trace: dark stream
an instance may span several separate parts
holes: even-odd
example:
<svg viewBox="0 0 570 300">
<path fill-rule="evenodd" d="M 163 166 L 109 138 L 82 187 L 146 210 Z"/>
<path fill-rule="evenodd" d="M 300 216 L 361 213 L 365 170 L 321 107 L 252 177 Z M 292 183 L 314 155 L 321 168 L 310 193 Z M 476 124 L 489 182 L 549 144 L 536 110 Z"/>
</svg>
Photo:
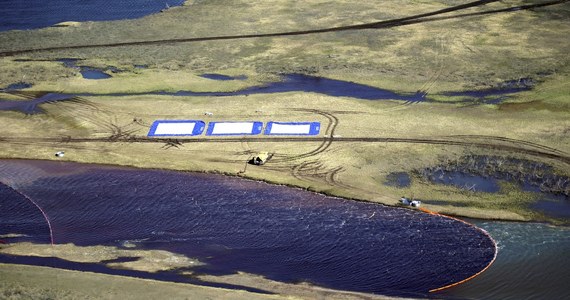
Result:
<svg viewBox="0 0 570 300">
<path fill-rule="evenodd" d="M 349 97 L 364 100 L 397 100 L 404 101 L 408 103 L 417 103 L 427 101 L 431 101 L 424 92 L 409 93 L 397 92 L 358 83 L 302 74 L 281 74 L 282 80 L 258 86 L 253 86 L 240 90 L 228 92 L 204 92 L 184 91 L 170 92 L 162 91 L 143 93 L 141 95 L 151 94 L 158 95 L 183 96 L 217 96 L 217 97 L 246 95 L 255 94 L 266 94 L 292 92 L 302 92 L 315 93 L 337 97 Z M 455 102 L 447 102 L 450 103 L 488 103 L 491 101 L 496 104 L 506 99 L 509 94 L 527 90 L 531 87 L 525 86 L 502 86 L 481 90 L 460 92 L 465 94 L 463 98 Z M 246 78 L 239 76 L 233 77 L 217 74 L 203 74 L 202 77 L 214 80 L 242 80 Z M 121 96 L 138 95 L 135 93 L 114 93 L 108 95 L 117 96 Z M 85 96 L 89 96 L 92 94 L 81 94 Z M 482 102 L 483 98 L 488 99 Z"/>
<path fill-rule="evenodd" d="M 59 95 L 59 101 L 77 96 L 99 96 L 103 95 L 112 96 L 153 95 L 186 96 L 210 96 L 219 97 L 258 94 L 265 94 L 291 92 L 305 92 L 316 93 L 338 97 L 350 97 L 365 100 L 399 100 L 408 103 L 417 103 L 425 101 L 432 101 L 423 93 L 400 93 L 361 84 L 301 74 L 284 74 L 281 81 L 274 82 L 259 86 L 255 86 L 232 92 L 201 92 L 185 91 L 169 92 L 163 91 L 139 93 L 84 94 L 62 94 L 50 93 L 50 95 Z M 41 112 L 37 105 L 53 100 L 37 99 L 17 101 L 0 99 L 0 110 L 15 110 L 30 114 Z M 504 101 L 505 95 L 527 90 L 526 86 L 521 87 L 511 87 L 507 89 L 503 87 L 481 91 L 473 91 L 474 97 L 463 98 L 459 103 L 481 103 L 480 97 L 498 97 Z M 87 79 L 103 79 L 112 77 L 102 70 L 87 66 L 76 66 L 76 59 L 61 59 L 60 61 L 69 67 L 79 68 L 83 77 Z M 216 74 L 202 74 L 203 77 L 215 80 L 243 80 L 241 76 L 233 77 Z M 109 67 L 110 72 L 120 72 L 116 68 Z M 466 96 L 472 93 L 466 90 Z M 493 100 L 484 100 L 488 102 Z"/>
<path fill-rule="evenodd" d="M 297 189 L 217 175 L 107 167 L 60 162 L 0 160 L 0 179 L 5 185 L 0 188 L 0 235 L 20 233 L 26 236 L 4 239 L 9 242 L 30 241 L 49 244 L 49 230 L 42 215 L 24 195 L 36 202 L 50 219 L 55 243 L 73 243 L 81 246 L 134 244 L 139 249 L 161 249 L 197 258 L 208 265 L 192 269 L 198 273 L 225 274 L 242 271 L 285 282 L 307 282 L 331 288 L 400 296 L 428 296 L 428 290 L 453 283 L 477 273 L 493 259 L 495 248 L 489 237 L 477 228 L 452 219 L 401 208 L 393 208 L 329 197 Z M 175 271 L 146 275 L 158 279 L 184 281 L 185 277 Z M 57 266 L 82 269 L 80 264 L 51 262 Z M 12 261 L 14 257 L 0 256 L 0 261 Z"/>
<path fill-rule="evenodd" d="M 68 100 L 73 99 L 74 95 L 63 94 L 53 93 L 48 93 L 38 97 L 27 100 L 4 100 L 0 99 L 0 111 L 5 110 L 18 111 L 29 115 L 34 114 L 42 113 L 45 111 L 38 105 L 42 104 Z"/>
</svg>

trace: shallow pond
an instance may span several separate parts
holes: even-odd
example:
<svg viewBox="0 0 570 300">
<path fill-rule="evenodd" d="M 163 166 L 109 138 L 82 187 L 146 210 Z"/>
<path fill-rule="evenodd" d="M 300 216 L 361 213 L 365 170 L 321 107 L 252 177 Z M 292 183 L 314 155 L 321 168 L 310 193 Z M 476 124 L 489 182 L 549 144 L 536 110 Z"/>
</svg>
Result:
<svg viewBox="0 0 570 300">
<path fill-rule="evenodd" d="M 4 89 L 0 89 L 0 90 L 9 91 L 19 90 L 28 88 L 32 86 L 32 84 L 24 82 L 19 82 L 11 84 L 10 84 L 5 87 Z"/>
<path fill-rule="evenodd" d="M 482 192 L 495 193 L 500 191 L 500 187 L 497 179 L 490 177 L 483 176 L 466 173 L 458 171 L 449 171 L 439 170 L 432 173 L 431 181 L 438 184 L 451 185 L 455 186 L 458 188 L 471 191 Z"/>
<path fill-rule="evenodd" d="M 390 186 L 401 188 L 410 186 L 411 182 L 411 178 L 409 174 L 406 172 L 393 172 L 395 173 L 391 173 L 386 176 L 386 180 L 384 183 L 385 185 Z"/>
<path fill-rule="evenodd" d="M 88 66 L 78 66 L 77 63 L 82 60 L 71 58 L 61 58 L 56 61 L 63 63 L 64 66 L 70 68 L 79 69 L 80 73 L 84 79 L 90 79 L 95 80 L 102 79 L 111 78 L 112 76 L 106 73 L 100 69 Z M 104 68 L 114 73 L 121 72 L 118 68 L 110 66 L 112 67 Z"/>
<path fill-rule="evenodd" d="M 105 79 L 110 78 L 113 76 L 107 74 L 104 72 L 98 69 L 90 67 L 81 67 L 81 68 L 80 72 L 83 78 L 87 79 L 91 79 L 95 80 L 100 79 Z"/>
<path fill-rule="evenodd" d="M 509 182 L 522 191 L 533 193 L 535 200 L 529 208 L 540 212 L 547 216 L 567 223 L 570 218 L 570 197 L 568 193 L 570 186 L 570 179 L 561 172 L 544 163 L 507 157 L 474 155 L 462 157 L 457 161 L 447 163 L 443 165 L 415 170 L 424 179 L 437 184 L 452 185 L 461 189 L 476 192 L 501 193 L 501 182 Z M 433 201 L 428 203 L 438 203 Z"/>
<path fill-rule="evenodd" d="M 389 207 L 328 197 L 306 191 L 225 176 L 96 166 L 71 163 L 20 160 L 0 162 L 0 181 L 16 189 L 1 187 L 0 234 L 21 233 L 26 236 L 8 239 L 9 242 L 30 241 L 50 243 L 50 231 L 42 215 L 26 196 L 41 207 L 50 221 L 55 243 L 74 243 L 78 245 L 135 245 L 139 249 L 162 249 L 200 259 L 208 265 L 193 269 L 196 273 L 225 274 L 241 271 L 262 275 L 275 280 L 287 282 L 306 282 L 338 289 L 404 296 L 426 296 L 428 291 L 469 277 L 485 267 L 494 258 L 495 250 L 492 240 L 477 228 L 456 220 L 406 209 Z M 185 280 L 175 272 L 147 275 L 151 277 Z M 0 262 L 13 259 L 0 255 Z"/>
<path fill-rule="evenodd" d="M 73 99 L 74 95 L 61 94 L 53 93 L 48 93 L 38 97 L 27 100 L 6 100 L 0 99 L 0 110 L 5 110 L 18 111 L 28 115 L 42 113 L 45 111 L 39 106 L 40 104 L 51 103 L 59 101 L 63 101 Z"/>
</svg>

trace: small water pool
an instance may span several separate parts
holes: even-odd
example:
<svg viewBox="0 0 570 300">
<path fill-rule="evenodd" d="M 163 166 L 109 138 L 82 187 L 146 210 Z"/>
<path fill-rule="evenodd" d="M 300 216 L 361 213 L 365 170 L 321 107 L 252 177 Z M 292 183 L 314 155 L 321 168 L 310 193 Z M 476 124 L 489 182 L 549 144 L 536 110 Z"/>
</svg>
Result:
<svg viewBox="0 0 570 300">
<path fill-rule="evenodd" d="M 221 74 L 211 73 L 206 73 L 199 76 L 201 77 L 214 80 L 228 81 L 231 80 L 243 80 L 247 79 L 247 76 L 243 75 L 239 76 L 230 76 Z"/>
<path fill-rule="evenodd" d="M 392 186 L 401 188 L 410 186 L 411 182 L 411 180 L 410 175 L 406 172 L 395 172 L 387 175 L 384 184 L 388 186 Z"/>
<path fill-rule="evenodd" d="M 24 89 L 29 88 L 33 85 L 32 84 L 24 82 L 19 82 L 11 84 L 10 84 L 3 89 L 5 91 L 11 91 Z"/>
<path fill-rule="evenodd" d="M 431 175 L 430 180 L 435 183 L 455 186 L 461 189 L 472 191 L 480 192 L 495 193 L 500 191 L 500 186 L 497 179 L 490 177 L 483 176 L 466 173 L 458 171 L 452 171 L 438 170 Z"/>
<path fill-rule="evenodd" d="M 111 78 L 112 76 L 107 74 L 104 72 L 98 69 L 90 67 L 79 67 L 81 68 L 80 72 L 83 78 L 88 79 L 96 80 L 103 79 Z"/>
</svg>

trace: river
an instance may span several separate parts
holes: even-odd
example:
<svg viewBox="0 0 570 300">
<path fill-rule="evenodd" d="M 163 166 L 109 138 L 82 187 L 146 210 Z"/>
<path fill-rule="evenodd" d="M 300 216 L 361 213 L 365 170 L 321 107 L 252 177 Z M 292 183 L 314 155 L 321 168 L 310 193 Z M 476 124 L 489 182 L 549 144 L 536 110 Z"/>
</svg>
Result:
<svg viewBox="0 0 570 300">
<path fill-rule="evenodd" d="M 5 160 L 0 162 L 0 176 L 1 186 L 0 235 L 21 234 L 4 239 L 9 243 L 29 241 L 37 243 L 73 243 L 80 246 L 105 245 L 121 247 L 127 243 L 139 249 L 161 249 L 199 259 L 207 265 L 193 268 L 193 272 L 220 275 L 239 271 L 262 275 L 270 279 L 289 283 L 306 282 L 330 288 L 398 296 L 429 297 L 429 290 L 449 285 L 469 277 L 483 269 L 495 258 L 495 244 L 485 232 L 464 222 L 418 211 L 330 197 L 298 189 L 220 175 L 111 167 L 62 162 Z M 93 267 L 45 259 L 15 260 L 8 255 L 0 255 L 0 262 L 43 264 L 72 269 L 89 270 Z M 168 274 L 146 274 L 151 278 L 166 280 L 184 281 L 183 270 L 174 270 Z"/>
</svg>

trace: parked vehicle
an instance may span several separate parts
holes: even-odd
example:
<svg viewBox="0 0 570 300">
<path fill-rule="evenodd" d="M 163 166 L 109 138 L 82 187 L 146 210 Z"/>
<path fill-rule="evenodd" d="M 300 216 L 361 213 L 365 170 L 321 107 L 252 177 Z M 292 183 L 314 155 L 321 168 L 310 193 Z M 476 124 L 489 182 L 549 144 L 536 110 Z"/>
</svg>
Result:
<svg viewBox="0 0 570 300">
<path fill-rule="evenodd" d="M 421 201 L 417 200 L 411 200 L 405 197 L 403 197 L 399 200 L 400 204 L 414 207 L 419 207 L 421 205 Z"/>
</svg>

